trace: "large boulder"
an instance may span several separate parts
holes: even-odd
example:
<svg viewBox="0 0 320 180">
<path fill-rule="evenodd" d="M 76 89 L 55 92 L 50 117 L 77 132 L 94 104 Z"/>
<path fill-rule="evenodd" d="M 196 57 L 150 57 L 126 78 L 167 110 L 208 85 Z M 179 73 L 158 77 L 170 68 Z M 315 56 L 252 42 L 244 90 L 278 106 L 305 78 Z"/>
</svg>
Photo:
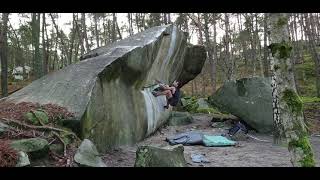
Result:
<svg viewBox="0 0 320 180">
<path fill-rule="evenodd" d="M 192 45 L 187 43 L 187 34 L 179 30 L 176 26 L 170 25 L 153 27 L 147 30 L 106 46 L 95 49 L 82 56 L 80 62 L 68 66 L 56 72 L 47 75 L 35 81 L 26 87 L 16 92 L 2 101 L 15 103 L 26 102 L 30 102 L 42 104 L 52 103 L 67 108 L 75 117 L 71 120 L 79 125 L 72 124 L 73 127 L 80 127 L 80 133 L 83 138 L 88 138 L 94 142 L 99 150 L 103 151 L 117 146 L 134 144 L 152 133 L 167 120 L 170 114 L 170 110 L 165 109 L 166 101 L 165 95 L 156 97 L 152 95 L 153 85 L 156 79 L 168 84 L 176 80 L 180 81 L 182 86 L 192 80 L 200 73 L 206 58 L 205 48 L 202 46 Z"/>
<path fill-rule="evenodd" d="M 272 132 L 273 126 L 272 102 L 271 79 L 269 78 L 253 77 L 255 78 L 244 78 L 239 80 L 227 82 L 212 96 L 209 99 L 210 103 L 240 118 L 248 124 L 259 132 L 263 133 L 267 133 Z"/>
<path fill-rule="evenodd" d="M 183 145 L 176 145 L 174 146 L 159 147 L 155 146 L 140 146 L 137 151 L 136 154 L 135 167 L 185 167 L 186 165 L 186 161 L 184 157 L 184 149 Z"/>
</svg>

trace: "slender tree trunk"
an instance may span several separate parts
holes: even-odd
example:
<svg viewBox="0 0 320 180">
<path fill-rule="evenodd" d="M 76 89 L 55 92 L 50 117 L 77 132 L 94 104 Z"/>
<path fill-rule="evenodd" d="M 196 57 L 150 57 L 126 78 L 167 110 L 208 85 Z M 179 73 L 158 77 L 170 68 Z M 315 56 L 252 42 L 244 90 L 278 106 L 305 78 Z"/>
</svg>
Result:
<svg viewBox="0 0 320 180">
<path fill-rule="evenodd" d="M 294 77 L 292 69 L 291 56 L 290 52 L 292 48 L 289 41 L 289 35 L 287 29 L 287 24 L 288 18 L 286 13 L 270 13 L 269 18 L 271 42 L 270 47 L 272 53 L 270 59 L 271 59 L 272 81 L 272 87 L 273 107 L 274 125 L 275 129 L 274 136 L 275 143 L 279 143 L 280 137 L 285 137 L 288 144 L 288 149 L 291 155 L 291 163 L 295 166 L 314 166 L 315 164 L 312 149 L 309 140 L 304 122 L 304 119 L 302 106 L 302 102 L 297 93 L 294 81 Z"/>
<path fill-rule="evenodd" d="M 78 21 L 79 17 L 78 16 L 78 12 L 76 16 L 77 17 L 76 26 L 78 27 L 77 29 L 78 33 L 78 37 L 80 46 L 80 56 L 83 55 L 85 50 L 84 45 L 84 41 L 83 32 L 80 30 L 83 29 L 82 21 L 79 27 Z"/>
<path fill-rule="evenodd" d="M 53 24 L 55 28 L 57 35 L 58 38 L 60 39 L 62 47 L 62 55 L 63 53 L 66 57 L 66 59 L 69 59 L 68 49 L 66 45 L 62 35 L 56 23 L 52 14 L 50 14 L 52 21 Z M 64 60 L 63 65 L 67 66 L 65 65 L 67 65 L 66 60 Z"/>
<path fill-rule="evenodd" d="M 43 69 L 42 66 L 41 61 L 39 44 L 40 34 L 40 13 L 33 13 L 32 16 L 32 37 L 34 49 L 34 59 L 33 57 L 34 66 L 35 78 L 37 79 L 43 76 L 42 70 Z"/>
<path fill-rule="evenodd" d="M 132 34 L 133 36 L 133 32 L 132 19 L 132 13 L 128 13 L 128 28 L 130 37 Z"/>
<path fill-rule="evenodd" d="M 268 54 L 267 39 L 268 30 L 267 25 L 267 17 L 268 19 L 267 13 L 264 13 L 264 18 L 263 22 L 264 26 L 264 59 L 263 63 L 264 67 L 264 75 L 265 77 L 269 77 L 270 76 L 269 69 L 270 65 L 268 59 Z"/>
<path fill-rule="evenodd" d="M 225 17 L 225 60 L 226 60 L 228 65 L 227 66 L 227 80 L 229 81 L 234 79 L 234 70 L 232 64 L 233 64 L 232 60 L 233 61 L 230 56 L 230 41 L 229 28 L 230 30 L 229 23 L 229 15 L 226 13 L 224 13 Z"/>
<path fill-rule="evenodd" d="M 216 90 L 216 63 L 214 58 L 213 58 L 212 45 L 210 39 L 208 23 L 208 14 L 206 13 L 204 13 L 204 30 L 206 42 L 206 44 L 208 55 L 208 59 L 211 66 L 210 70 L 211 78 L 211 84 L 212 90 L 211 94 L 214 94 Z M 214 16 L 214 24 L 212 25 L 216 26 L 216 21 Z M 215 35 L 214 33 L 214 37 L 215 39 Z M 214 15 L 215 17 L 215 14 Z M 214 45 L 215 47 L 215 44 Z"/>
<path fill-rule="evenodd" d="M 118 32 L 119 38 L 121 41 L 122 37 L 121 32 L 117 22 L 116 20 L 117 33 Z"/>
<path fill-rule="evenodd" d="M 163 17 L 164 23 L 166 26 L 168 23 L 167 18 L 167 14 L 166 16 L 167 13 L 163 13 Z"/>
<path fill-rule="evenodd" d="M 48 73 L 50 69 L 49 70 L 49 65 L 51 57 L 50 54 L 52 51 L 53 50 L 49 48 L 53 46 L 50 46 L 49 41 L 47 29 L 46 25 L 43 27 L 45 28 L 46 44 L 46 55 L 44 65 L 44 71 L 45 69 L 44 73 L 47 74 L 48 74 Z"/>
<path fill-rule="evenodd" d="M 112 42 L 115 42 L 117 40 L 116 35 L 116 17 L 115 13 L 111 13 L 113 14 L 112 29 Z"/>
<path fill-rule="evenodd" d="M 48 72 L 48 68 L 47 70 L 48 64 L 48 57 L 46 48 L 45 33 L 45 29 L 46 23 L 45 18 L 46 20 L 45 13 L 43 13 L 42 16 L 42 47 L 43 63 L 43 72 L 45 76 Z"/>
<path fill-rule="evenodd" d="M 98 18 L 96 13 L 94 13 L 94 23 L 95 31 L 96 39 L 97 47 L 100 47 L 99 39 L 98 24 Z"/>
<path fill-rule="evenodd" d="M 81 22 L 82 26 L 83 30 L 82 28 L 83 37 L 85 41 L 86 45 L 86 52 L 89 52 L 90 50 L 88 39 L 87 32 L 85 17 L 85 13 L 81 13 Z"/>
<path fill-rule="evenodd" d="M 1 69 L 1 87 L 2 97 L 4 97 L 8 96 L 8 60 L 7 56 L 8 48 L 7 36 L 8 24 L 8 19 L 9 13 L 2 13 L 2 28 L 0 28 L 0 51 Z"/>
<path fill-rule="evenodd" d="M 76 25 L 75 18 L 75 14 L 73 13 L 72 29 L 71 34 L 72 32 L 71 37 L 69 49 L 68 62 L 69 65 L 72 64 L 73 51 L 74 47 L 74 43 L 77 30 L 78 25 L 77 27 Z"/>
</svg>

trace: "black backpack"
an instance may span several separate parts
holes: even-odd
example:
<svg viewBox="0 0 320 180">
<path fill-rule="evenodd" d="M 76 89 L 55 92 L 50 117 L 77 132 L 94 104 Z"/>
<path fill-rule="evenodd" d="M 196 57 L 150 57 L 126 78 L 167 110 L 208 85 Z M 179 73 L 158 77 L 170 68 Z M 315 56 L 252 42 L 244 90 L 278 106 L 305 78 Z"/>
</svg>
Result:
<svg viewBox="0 0 320 180">
<path fill-rule="evenodd" d="M 248 130 L 244 124 L 242 124 L 239 120 L 239 122 L 235 124 L 231 129 L 230 127 L 228 134 L 232 136 L 234 135 L 240 130 L 246 133 L 247 135 L 248 131 Z"/>
</svg>

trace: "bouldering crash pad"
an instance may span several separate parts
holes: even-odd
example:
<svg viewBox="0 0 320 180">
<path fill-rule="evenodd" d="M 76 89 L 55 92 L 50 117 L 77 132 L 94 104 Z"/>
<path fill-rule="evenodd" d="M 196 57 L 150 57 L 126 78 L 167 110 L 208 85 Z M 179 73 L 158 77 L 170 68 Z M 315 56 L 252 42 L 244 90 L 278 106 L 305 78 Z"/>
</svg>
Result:
<svg viewBox="0 0 320 180">
<path fill-rule="evenodd" d="M 187 133 L 182 133 L 170 138 L 166 138 L 166 141 L 169 142 L 170 145 L 182 144 L 183 145 L 203 145 L 208 147 L 219 146 L 232 146 L 236 145 L 236 142 L 228 139 L 228 138 L 222 136 L 210 135 L 205 135 L 199 132 L 185 132 Z"/>
<path fill-rule="evenodd" d="M 236 142 L 228 139 L 226 137 L 220 136 L 214 136 L 204 135 L 203 138 L 203 142 L 204 146 L 211 147 L 216 146 L 214 147 L 221 146 L 232 146 L 236 145 Z"/>
</svg>

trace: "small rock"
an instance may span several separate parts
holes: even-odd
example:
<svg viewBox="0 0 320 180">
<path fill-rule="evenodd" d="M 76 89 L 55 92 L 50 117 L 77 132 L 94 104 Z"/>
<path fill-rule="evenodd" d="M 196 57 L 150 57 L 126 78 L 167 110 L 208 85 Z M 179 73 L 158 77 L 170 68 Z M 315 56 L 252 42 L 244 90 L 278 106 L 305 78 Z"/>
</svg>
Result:
<svg viewBox="0 0 320 180">
<path fill-rule="evenodd" d="M 214 122 L 214 124 L 213 122 L 211 126 L 214 128 L 221 128 L 225 126 L 226 125 L 222 122 Z"/>
<path fill-rule="evenodd" d="M 21 151 L 18 152 L 19 159 L 18 157 L 18 162 L 16 166 L 17 167 L 22 167 L 30 165 L 29 157 L 28 156 L 25 152 Z"/>
<path fill-rule="evenodd" d="M 63 154 L 64 153 L 64 149 L 63 144 L 51 144 L 49 147 L 50 151 L 51 151 L 57 154 Z"/>
<path fill-rule="evenodd" d="M 192 154 L 191 157 L 192 161 L 196 163 L 201 163 L 201 162 L 205 163 L 209 163 L 210 161 L 202 154 Z"/>
<path fill-rule="evenodd" d="M 183 145 L 178 144 L 180 145 L 162 147 L 150 146 L 140 146 L 136 152 L 136 156 L 135 167 L 184 167 L 187 165 L 186 161 L 184 157 L 184 149 Z"/>
<path fill-rule="evenodd" d="M 193 117 L 189 114 L 191 113 L 185 112 L 181 112 L 173 111 L 168 121 L 168 125 L 173 126 L 185 125 L 189 124 L 193 122 Z"/>
<path fill-rule="evenodd" d="M 78 164 L 82 166 L 93 167 L 106 167 L 106 165 L 102 160 L 96 148 L 93 143 L 89 140 L 88 139 L 84 139 L 81 144 L 76 153 L 74 157 L 74 159 Z"/>
<path fill-rule="evenodd" d="M 9 127 L 8 125 L 1 122 L 0 123 L 0 134 L 1 136 L 4 132 L 8 131 Z"/>
<path fill-rule="evenodd" d="M 48 145 L 49 144 L 47 140 L 40 138 L 29 138 L 31 139 L 26 139 L 16 140 L 11 142 L 11 147 L 16 150 L 25 152 L 29 154 L 31 159 L 37 159 L 46 156 L 48 153 L 49 148 Z"/>
<path fill-rule="evenodd" d="M 230 139 L 231 139 L 235 141 L 245 141 L 249 138 L 248 137 L 244 131 L 240 130 L 235 134 L 231 136 L 230 134 Z"/>
</svg>

